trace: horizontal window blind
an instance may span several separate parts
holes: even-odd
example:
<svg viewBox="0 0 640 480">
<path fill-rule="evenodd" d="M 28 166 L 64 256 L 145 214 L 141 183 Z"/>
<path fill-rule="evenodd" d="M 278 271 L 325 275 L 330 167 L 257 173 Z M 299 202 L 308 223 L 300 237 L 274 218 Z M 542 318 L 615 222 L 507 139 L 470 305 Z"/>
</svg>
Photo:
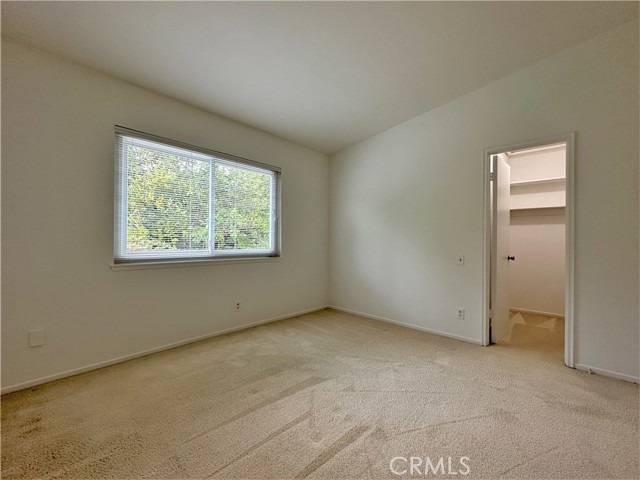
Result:
<svg viewBox="0 0 640 480">
<path fill-rule="evenodd" d="M 236 157 L 152 136 L 116 126 L 116 197 L 115 220 L 115 262 L 148 261 L 182 258 L 277 256 L 279 252 L 278 238 L 279 230 L 278 211 L 279 169 Z"/>
</svg>

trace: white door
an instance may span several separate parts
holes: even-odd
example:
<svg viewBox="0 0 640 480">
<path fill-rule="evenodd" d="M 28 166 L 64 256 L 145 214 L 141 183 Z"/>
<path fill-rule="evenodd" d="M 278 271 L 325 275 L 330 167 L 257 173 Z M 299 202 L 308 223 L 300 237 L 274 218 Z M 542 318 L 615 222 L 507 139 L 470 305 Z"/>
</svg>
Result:
<svg viewBox="0 0 640 480">
<path fill-rule="evenodd" d="M 490 341 L 494 343 L 499 341 L 507 334 L 509 327 L 509 278 L 508 274 L 509 268 L 509 237 L 510 215 L 510 167 L 506 160 L 505 155 L 500 154 L 492 156 L 492 223 L 491 256 L 491 334 Z"/>
</svg>

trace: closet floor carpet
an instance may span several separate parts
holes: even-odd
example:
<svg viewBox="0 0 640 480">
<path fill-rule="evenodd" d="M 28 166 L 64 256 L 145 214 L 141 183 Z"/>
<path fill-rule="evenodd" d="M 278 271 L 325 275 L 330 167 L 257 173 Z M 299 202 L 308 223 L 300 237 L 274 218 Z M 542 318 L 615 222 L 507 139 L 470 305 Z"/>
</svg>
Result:
<svg viewBox="0 0 640 480">
<path fill-rule="evenodd" d="M 449 468 L 461 478 L 639 478 L 639 385 L 565 368 L 557 349 L 535 348 L 536 338 L 518 343 L 517 338 L 526 330 L 516 324 L 509 343 L 481 347 L 331 310 L 326 310 L 218 337 L 8 395 L 2 396 L 2 476 L 6 478 L 400 478 L 389 467 L 409 478 L 437 476 L 449 476 Z"/>
</svg>

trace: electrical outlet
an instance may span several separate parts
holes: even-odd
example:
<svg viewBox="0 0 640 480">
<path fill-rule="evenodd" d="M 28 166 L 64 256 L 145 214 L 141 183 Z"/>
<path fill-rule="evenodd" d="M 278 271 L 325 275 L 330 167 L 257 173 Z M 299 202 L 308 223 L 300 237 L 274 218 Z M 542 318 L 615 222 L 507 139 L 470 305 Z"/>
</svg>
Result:
<svg viewBox="0 0 640 480">
<path fill-rule="evenodd" d="M 240 304 L 240 302 L 236 302 L 235 305 L 235 312 L 239 312 L 241 307 Z"/>
<path fill-rule="evenodd" d="M 459 266 L 463 266 L 465 262 L 465 257 L 462 253 L 461 255 L 458 255 L 456 259 L 456 265 Z"/>
<path fill-rule="evenodd" d="M 46 340 L 45 335 L 45 329 L 34 329 L 29 332 L 29 347 L 35 347 L 44 345 Z"/>
<path fill-rule="evenodd" d="M 458 307 L 457 310 L 457 317 L 455 317 L 459 320 L 464 320 L 465 316 L 465 309 L 463 308 Z"/>
</svg>

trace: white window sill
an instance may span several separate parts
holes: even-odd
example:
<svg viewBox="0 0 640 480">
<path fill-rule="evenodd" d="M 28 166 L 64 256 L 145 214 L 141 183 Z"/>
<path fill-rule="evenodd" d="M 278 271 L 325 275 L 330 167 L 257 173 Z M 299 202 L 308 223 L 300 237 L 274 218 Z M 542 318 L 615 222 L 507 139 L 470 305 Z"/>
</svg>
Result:
<svg viewBox="0 0 640 480">
<path fill-rule="evenodd" d="M 262 263 L 277 262 L 283 260 L 281 255 L 276 257 L 231 258 L 220 258 L 188 259 L 175 259 L 151 261 L 138 262 L 112 263 L 110 267 L 112 271 L 151 269 L 185 267 L 238 264 L 253 263 Z"/>
</svg>

